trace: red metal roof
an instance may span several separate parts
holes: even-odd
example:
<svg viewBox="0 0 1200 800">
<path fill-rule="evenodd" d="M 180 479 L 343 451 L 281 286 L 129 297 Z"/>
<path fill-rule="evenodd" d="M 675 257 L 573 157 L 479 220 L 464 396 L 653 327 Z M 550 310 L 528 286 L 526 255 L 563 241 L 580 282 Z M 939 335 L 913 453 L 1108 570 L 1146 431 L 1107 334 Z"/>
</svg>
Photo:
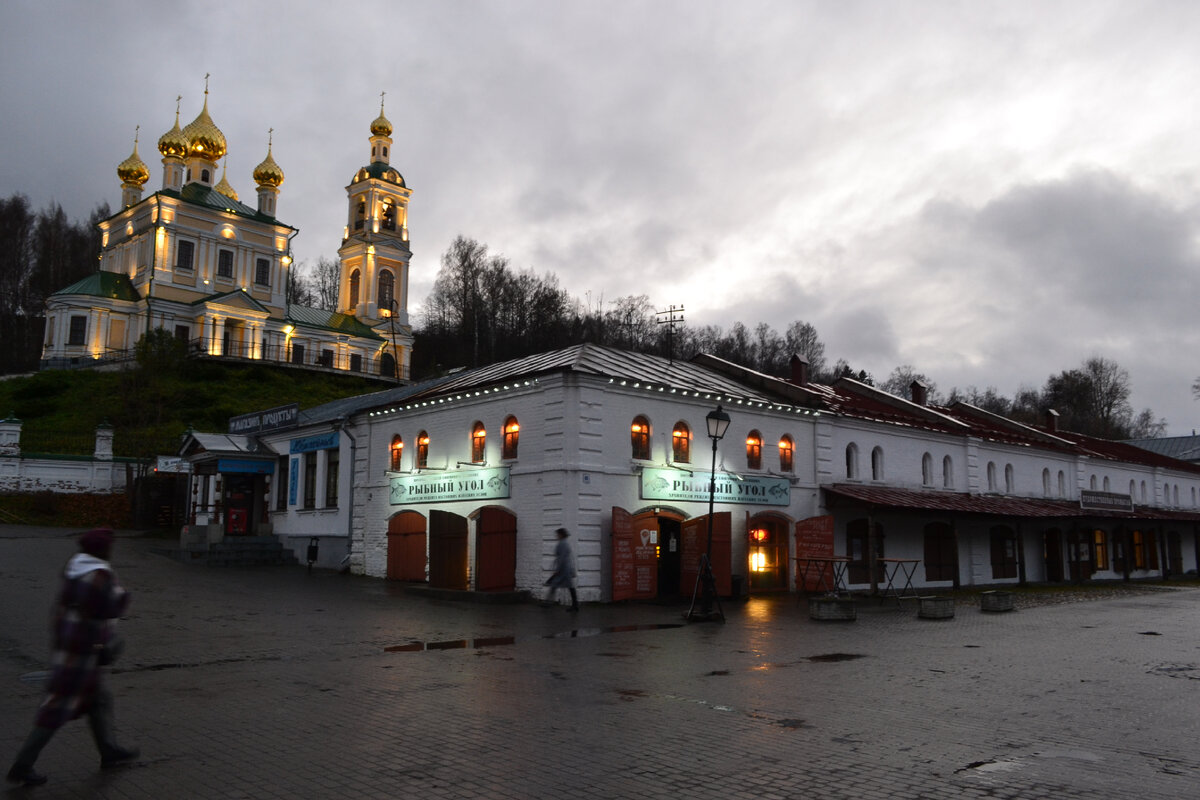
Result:
<svg viewBox="0 0 1200 800">
<path fill-rule="evenodd" d="M 847 484 L 834 484 L 820 487 L 826 494 L 827 501 L 847 500 L 875 507 L 896 510 L 944 512 L 1002 517 L 1049 518 L 1121 518 L 1143 520 L 1200 521 L 1200 513 L 1147 507 L 1139 507 L 1132 511 L 1084 509 L 1077 503 L 1062 501 L 995 495 L 983 495 L 930 490 L 914 490 Z"/>
</svg>

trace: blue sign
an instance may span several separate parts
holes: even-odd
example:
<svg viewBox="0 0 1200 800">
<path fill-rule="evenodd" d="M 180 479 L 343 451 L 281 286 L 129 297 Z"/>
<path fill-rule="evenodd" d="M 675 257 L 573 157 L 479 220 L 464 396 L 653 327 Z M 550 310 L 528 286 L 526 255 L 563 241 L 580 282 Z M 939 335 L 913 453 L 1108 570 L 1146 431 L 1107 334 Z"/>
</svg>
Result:
<svg viewBox="0 0 1200 800">
<path fill-rule="evenodd" d="M 270 474 L 274 472 L 275 465 L 273 461 L 261 461 L 245 459 L 222 458 L 218 460 L 217 471 L 221 473 L 264 474 Z"/>
<path fill-rule="evenodd" d="M 289 478 L 289 505 L 294 507 L 297 503 L 299 466 L 299 459 L 293 457 L 290 461 Z"/>
<path fill-rule="evenodd" d="M 324 434 L 291 440 L 290 445 L 290 453 L 295 454 L 313 451 L 338 448 L 339 444 L 339 433 L 335 431 Z"/>
</svg>

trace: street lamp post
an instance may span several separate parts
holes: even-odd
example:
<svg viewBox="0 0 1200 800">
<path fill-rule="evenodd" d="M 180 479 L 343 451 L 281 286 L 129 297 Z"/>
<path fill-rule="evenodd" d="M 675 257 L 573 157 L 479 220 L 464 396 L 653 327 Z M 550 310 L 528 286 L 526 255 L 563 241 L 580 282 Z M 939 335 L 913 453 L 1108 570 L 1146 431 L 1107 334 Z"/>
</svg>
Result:
<svg viewBox="0 0 1200 800">
<path fill-rule="evenodd" d="M 696 592 L 694 590 L 692 607 L 687 614 L 688 621 L 719 619 L 724 622 L 723 609 L 721 611 L 711 564 L 714 516 L 716 459 L 718 442 L 725 434 L 730 423 L 730 417 L 719 406 L 706 416 L 707 429 L 708 435 L 712 441 L 712 467 L 710 475 L 709 505 L 707 527 L 707 545 L 705 553 L 701 559 L 698 583 L 701 590 L 701 609 L 698 615 L 695 609 Z M 715 615 L 713 609 L 714 601 L 719 607 Z"/>
</svg>

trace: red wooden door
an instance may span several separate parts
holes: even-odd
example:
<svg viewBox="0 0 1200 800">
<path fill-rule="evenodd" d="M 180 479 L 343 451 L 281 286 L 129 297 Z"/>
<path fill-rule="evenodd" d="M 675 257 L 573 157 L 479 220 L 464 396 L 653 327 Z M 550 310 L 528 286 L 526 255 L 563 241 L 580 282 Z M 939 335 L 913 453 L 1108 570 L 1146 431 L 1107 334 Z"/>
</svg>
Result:
<svg viewBox="0 0 1200 800">
<path fill-rule="evenodd" d="M 614 602 L 627 599 L 651 599 L 657 597 L 657 564 L 656 547 L 652 533 L 657 527 L 657 519 L 643 515 L 634 519 L 625 509 L 613 506 L 612 511 L 612 598 Z"/>
<path fill-rule="evenodd" d="M 430 512 L 429 523 L 429 582 L 431 587 L 462 590 L 468 589 L 468 570 L 467 519 L 452 513 L 434 510 Z"/>
<path fill-rule="evenodd" d="M 695 590 L 699 572 L 700 556 L 707 552 L 708 538 L 708 515 L 686 520 L 682 526 L 680 592 L 689 598 Z M 727 597 L 732 594 L 731 568 L 732 564 L 731 512 L 716 512 L 713 516 L 711 565 L 718 595 Z"/>
<path fill-rule="evenodd" d="M 420 513 L 413 511 L 403 511 L 391 518 L 388 527 L 387 578 L 397 580 L 422 582 L 426 580 L 426 520 Z"/>
<path fill-rule="evenodd" d="M 516 589 L 515 577 L 517 532 L 516 517 L 506 509 L 486 507 L 481 511 L 477 526 L 476 549 L 476 589 L 483 592 L 498 591 L 512 591 Z"/>
</svg>

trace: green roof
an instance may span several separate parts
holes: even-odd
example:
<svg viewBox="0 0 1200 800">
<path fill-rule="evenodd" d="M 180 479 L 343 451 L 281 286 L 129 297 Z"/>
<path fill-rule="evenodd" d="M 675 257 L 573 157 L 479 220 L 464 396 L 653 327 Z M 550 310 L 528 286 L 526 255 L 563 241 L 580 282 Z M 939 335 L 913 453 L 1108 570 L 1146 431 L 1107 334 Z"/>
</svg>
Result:
<svg viewBox="0 0 1200 800">
<path fill-rule="evenodd" d="M 181 191 L 165 189 L 155 193 L 170 197 L 176 197 L 189 203 L 231 213 L 243 217 L 268 224 L 277 225 L 295 230 L 296 229 L 276 219 L 200 183 L 193 182 L 185 185 Z"/>
<path fill-rule="evenodd" d="M 288 308 L 287 319 L 299 325 L 322 328 L 355 336 L 379 340 L 384 339 L 370 327 L 352 315 L 330 312 L 325 310 L 293 305 Z"/>
<path fill-rule="evenodd" d="M 124 274 L 105 271 L 99 271 L 89 276 L 53 293 L 53 295 L 86 295 L 135 302 L 142 299 L 129 277 Z"/>
<path fill-rule="evenodd" d="M 356 183 L 368 179 L 374 179 L 383 180 L 407 188 L 402 175 L 394 167 L 380 161 L 375 161 L 357 171 L 351 182 Z"/>
</svg>

